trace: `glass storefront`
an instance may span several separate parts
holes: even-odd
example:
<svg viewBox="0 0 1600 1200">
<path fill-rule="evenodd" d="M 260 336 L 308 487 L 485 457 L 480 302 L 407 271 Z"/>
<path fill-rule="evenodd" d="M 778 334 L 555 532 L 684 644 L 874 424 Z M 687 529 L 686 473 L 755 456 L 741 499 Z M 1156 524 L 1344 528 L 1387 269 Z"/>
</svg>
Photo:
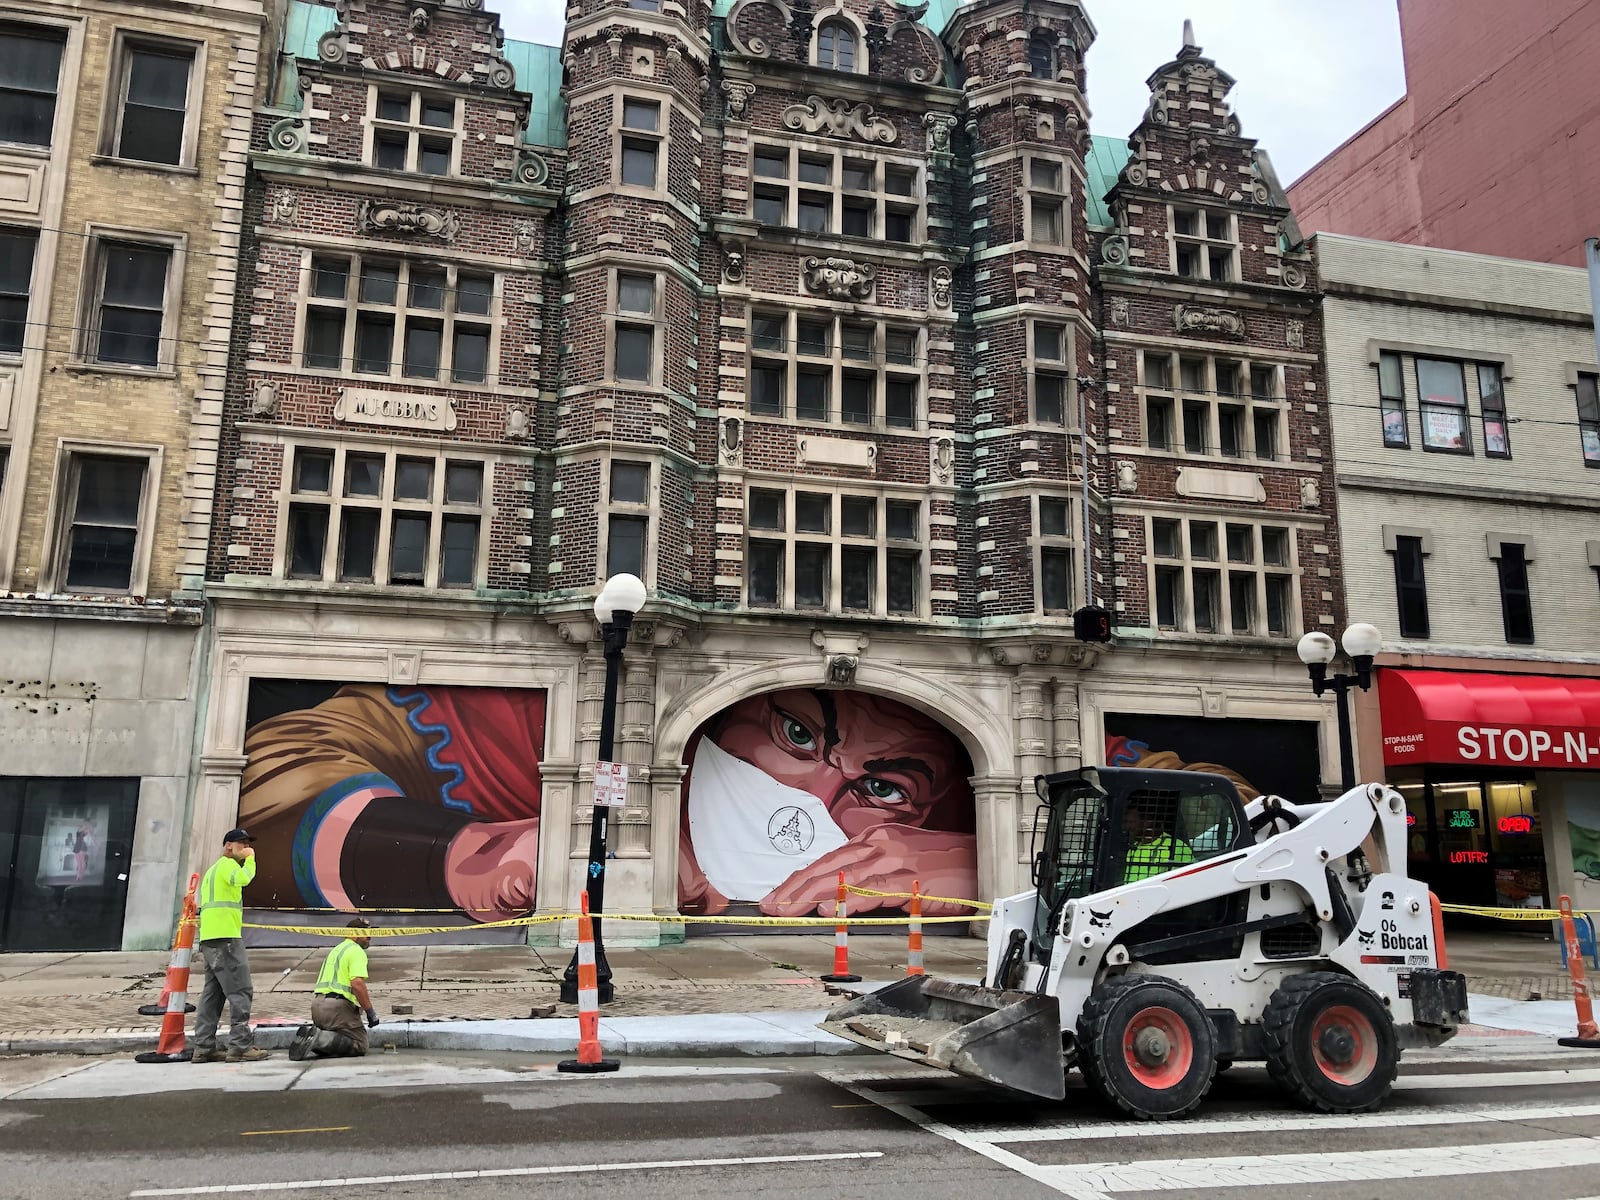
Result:
<svg viewBox="0 0 1600 1200">
<path fill-rule="evenodd" d="M 116 950 L 121 946 L 139 786 L 138 779 L 0 777 L 0 952 Z"/>
<path fill-rule="evenodd" d="M 1408 867 L 1411 876 L 1425 881 L 1444 903 L 1499 907 L 1545 907 L 1549 894 L 1537 791 L 1532 776 L 1510 772 L 1488 772 L 1448 767 L 1428 767 L 1406 772 L 1391 771 L 1391 783 L 1406 799 L 1409 834 Z"/>
</svg>

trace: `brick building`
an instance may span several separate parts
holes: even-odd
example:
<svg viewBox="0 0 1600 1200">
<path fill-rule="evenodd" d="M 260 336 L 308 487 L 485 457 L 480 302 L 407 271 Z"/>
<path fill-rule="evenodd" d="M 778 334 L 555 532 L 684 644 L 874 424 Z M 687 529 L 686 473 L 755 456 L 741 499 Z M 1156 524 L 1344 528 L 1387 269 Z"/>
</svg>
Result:
<svg viewBox="0 0 1600 1200">
<path fill-rule="evenodd" d="M 1407 94 L 1305 174 L 1289 191 L 1304 229 L 1575 266 L 1583 265 L 1583 241 L 1597 235 L 1592 198 L 1600 188 L 1600 98 L 1591 82 L 1592 64 L 1600 53 L 1600 8 L 1586 0 L 1507 4 L 1492 0 L 1398 0 Z"/>
<path fill-rule="evenodd" d="M 630 790 L 611 827 L 610 907 L 664 914 L 814 907 L 815 879 L 839 866 L 884 891 L 922 881 L 987 897 L 1025 884 L 1036 773 L 1092 762 L 1216 762 L 1261 789 L 1307 794 L 1330 778 L 1328 709 L 1311 697 L 1292 647 L 1302 630 L 1338 626 L 1341 585 L 1315 283 L 1281 189 L 1225 102 L 1231 82 L 1192 42 L 1151 76 L 1152 106 L 1130 142 L 1089 136 L 1084 57 L 1095 30 L 1078 2 L 922 4 L 574 0 L 560 50 L 507 42 L 479 0 L 342 0 L 293 4 L 269 103 L 256 114 L 247 223 L 253 269 L 239 309 L 207 583 L 216 616 L 195 822 L 203 840 L 244 819 L 294 860 L 255 900 L 283 907 L 360 898 L 493 914 L 571 905 L 585 858 L 604 666 L 590 605 L 608 574 L 637 572 L 652 591 L 628 652 L 617 738 Z M 1072 614 L 1092 602 L 1109 610 L 1109 644 L 1076 641 Z M 417 868 L 408 888 L 373 882 L 381 845 Z"/>
<path fill-rule="evenodd" d="M 29 0 L 0 5 L 0 663 L 0 950 L 149 948 L 168 945 L 184 841 L 201 658 L 202 590 L 243 211 L 247 147 L 260 53 L 273 5 L 256 0 Z"/>
</svg>

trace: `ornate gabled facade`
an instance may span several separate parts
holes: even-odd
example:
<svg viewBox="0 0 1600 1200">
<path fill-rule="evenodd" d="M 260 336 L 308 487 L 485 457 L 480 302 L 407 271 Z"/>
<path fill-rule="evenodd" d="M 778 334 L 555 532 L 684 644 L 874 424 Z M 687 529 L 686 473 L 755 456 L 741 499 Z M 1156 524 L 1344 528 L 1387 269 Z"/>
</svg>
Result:
<svg viewBox="0 0 1600 1200">
<path fill-rule="evenodd" d="M 1314 294 L 1282 195 L 1224 107 L 1228 80 L 1192 46 L 1154 76 L 1152 114 L 1127 144 L 1089 136 L 1084 59 L 1095 29 L 1078 0 L 983 0 L 961 7 L 865 0 L 573 0 L 560 51 L 505 42 L 480 1 L 295 3 L 270 105 L 258 112 L 249 209 L 256 265 L 239 322 L 209 576 L 217 621 L 196 824 L 207 839 L 238 819 L 263 825 L 291 861 L 255 902 L 290 907 L 353 899 L 499 914 L 572 905 L 586 853 L 604 671 L 590 605 L 609 574 L 638 573 L 652 594 L 628 649 L 616 743 L 630 780 L 612 823 L 609 905 L 664 914 L 815 908 L 816 879 L 846 863 L 870 887 L 989 897 L 1025 883 L 1036 773 L 1102 761 L 1221 761 L 1261 789 L 1315 791 L 1326 723 L 1292 652 L 1299 631 L 1337 622 L 1338 574 Z M 413 891 L 371 890 L 378 845 L 418 864 Z M 1072 614 L 1093 604 L 1109 611 L 1107 644 L 1077 641 Z M 1166 437 L 1146 422 L 1166 401 Z"/>
</svg>

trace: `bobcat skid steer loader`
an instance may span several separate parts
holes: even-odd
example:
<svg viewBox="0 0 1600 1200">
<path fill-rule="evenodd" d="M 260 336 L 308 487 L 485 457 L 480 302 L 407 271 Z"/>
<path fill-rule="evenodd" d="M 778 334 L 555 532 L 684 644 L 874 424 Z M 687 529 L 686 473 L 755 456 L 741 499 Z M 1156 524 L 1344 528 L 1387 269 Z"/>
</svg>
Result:
<svg viewBox="0 0 1600 1200">
<path fill-rule="evenodd" d="M 1217 1071 L 1239 1061 L 1264 1060 L 1272 1077 L 1301 1105 L 1325 1112 L 1363 1112 L 1380 1106 L 1391 1090 L 1403 1045 L 1440 1045 L 1467 1019 L 1466 979 L 1447 968 L 1437 899 L 1405 874 L 1406 813 L 1401 795 L 1380 784 L 1364 784 L 1327 803 L 1301 805 L 1266 796 L 1244 806 L 1229 779 L 1196 772 L 1089 768 L 1038 778 L 1033 891 L 996 901 L 988 934 L 987 987 L 921 976 L 898 982 L 833 1009 L 821 1028 L 876 1049 L 1053 1100 L 1065 1097 L 1067 1071 L 1076 1065 L 1097 1096 L 1134 1119 L 1166 1119 L 1185 1116 L 1203 1100 Z"/>
</svg>

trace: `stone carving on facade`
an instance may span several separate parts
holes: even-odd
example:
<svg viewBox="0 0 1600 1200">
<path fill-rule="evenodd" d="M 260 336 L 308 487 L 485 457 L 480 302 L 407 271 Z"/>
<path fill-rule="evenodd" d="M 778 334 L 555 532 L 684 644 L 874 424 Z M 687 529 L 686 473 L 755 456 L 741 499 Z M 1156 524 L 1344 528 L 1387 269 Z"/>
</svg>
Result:
<svg viewBox="0 0 1600 1200">
<path fill-rule="evenodd" d="M 932 439 L 930 446 L 930 479 L 933 484 L 939 486 L 952 486 L 955 481 L 955 446 L 953 438 L 948 435 L 941 435 Z"/>
<path fill-rule="evenodd" d="M 288 191 L 278 191 L 268 207 L 268 220 L 272 223 L 282 225 L 294 225 L 298 217 L 298 194 Z"/>
<path fill-rule="evenodd" d="M 251 416 L 257 418 L 271 418 L 277 413 L 280 397 L 280 385 L 273 381 L 262 381 L 256 385 L 251 402 Z"/>
<path fill-rule="evenodd" d="M 492 48 L 487 66 L 487 79 L 491 86 L 504 89 L 514 88 L 516 80 L 515 69 L 505 56 L 503 31 L 496 25 L 492 34 Z"/>
<path fill-rule="evenodd" d="M 738 0 L 729 11 L 725 21 L 725 29 L 729 40 L 737 51 L 752 57 L 762 58 L 771 57 L 772 47 L 765 39 L 758 36 L 745 36 L 742 31 L 742 17 L 746 10 L 755 7 L 771 7 L 780 14 L 783 23 L 786 27 L 792 18 L 792 11 L 783 0 Z"/>
<path fill-rule="evenodd" d="M 930 274 L 930 288 L 932 300 L 935 307 L 941 309 L 950 309 L 953 302 L 953 270 L 947 265 L 941 264 L 934 267 Z"/>
<path fill-rule="evenodd" d="M 1281 267 L 1280 280 L 1287 287 L 1298 290 L 1303 289 L 1308 281 L 1303 265 L 1293 262 L 1284 262 Z"/>
<path fill-rule="evenodd" d="M 428 33 L 432 17 L 426 7 L 416 6 L 411 13 L 409 20 L 409 27 L 412 34 L 421 35 Z"/>
<path fill-rule="evenodd" d="M 1120 235 L 1114 235 L 1105 239 L 1101 246 L 1101 256 L 1104 263 L 1109 266 L 1119 267 L 1128 265 L 1130 258 L 1130 249 L 1127 239 Z"/>
<path fill-rule="evenodd" d="M 1129 300 L 1125 297 L 1117 296 L 1111 298 L 1109 304 L 1109 316 L 1113 325 L 1127 327 L 1131 321 Z"/>
<path fill-rule="evenodd" d="M 929 151 L 933 153 L 949 153 L 951 149 L 951 136 L 957 120 L 953 115 L 945 113 L 928 113 L 923 116 L 923 124 L 927 131 Z"/>
<path fill-rule="evenodd" d="M 532 255 L 537 242 L 537 227 L 533 221 L 521 220 L 514 225 L 513 238 L 513 249 L 515 253 L 525 256 Z"/>
<path fill-rule="evenodd" d="M 507 409 L 505 421 L 504 436 L 506 440 L 518 440 L 527 437 L 532 429 L 527 410 L 520 406 L 513 406 Z"/>
<path fill-rule="evenodd" d="M 458 214 L 408 203 L 363 199 L 357 209 L 357 230 L 363 233 L 392 233 L 407 236 L 424 235 L 452 244 L 460 230 L 461 220 Z"/>
<path fill-rule="evenodd" d="M 837 654 L 829 658 L 827 682 L 832 686 L 841 687 L 853 686 L 859 666 L 859 658 L 853 655 Z"/>
<path fill-rule="evenodd" d="M 1285 331 L 1286 347 L 1303 350 L 1305 346 L 1304 321 L 1291 319 L 1286 322 Z"/>
<path fill-rule="evenodd" d="M 335 24 L 319 38 L 317 46 L 318 57 L 323 63 L 335 64 L 344 63 L 348 54 L 348 21 L 350 0 L 336 0 L 334 5 L 335 13 Z"/>
<path fill-rule="evenodd" d="M 875 269 L 871 263 L 859 263 L 852 259 L 835 257 L 821 258 L 813 256 L 804 261 L 804 285 L 812 293 L 825 295 L 834 300 L 866 300 L 871 298 L 875 285 Z"/>
<path fill-rule="evenodd" d="M 991 648 L 991 658 L 996 665 L 1005 666 L 1009 664 L 1009 657 L 1005 648 L 996 646 Z"/>
<path fill-rule="evenodd" d="M 1053 650 L 1048 643 L 1034 643 L 1031 649 L 1032 661 L 1037 664 L 1045 664 L 1051 661 Z M 1041 744 L 1040 750 L 1044 749 Z"/>
<path fill-rule="evenodd" d="M 516 183 L 532 186 L 541 186 L 547 182 L 549 175 L 548 163 L 540 154 L 525 148 L 518 148 L 513 172 Z"/>
<path fill-rule="evenodd" d="M 1181 333 L 1196 332 L 1215 333 L 1233 337 L 1243 337 L 1246 331 L 1246 325 L 1242 315 L 1234 310 L 1178 304 L 1174 308 L 1174 329 Z"/>
<path fill-rule="evenodd" d="M 753 83 L 728 80 L 723 80 L 722 89 L 727 99 L 727 115 L 730 120 L 745 121 L 749 118 L 755 87 Z"/>
<path fill-rule="evenodd" d="M 781 117 L 786 128 L 811 134 L 822 133 L 842 137 L 858 136 L 868 141 L 889 144 L 897 140 L 898 134 L 892 122 L 876 114 L 872 106 L 864 103 L 852 105 L 846 98 L 827 100 L 813 94 L 802 104 L 789 105 Z"/>
<path fill-rule="evenodd" d="M 271 126 L 268 136 L 269 147 L 278 152 L 303 155 L 309 153 L 309 124 L 303 116 L 293 116 L 281 119 Z"/>
<path fill-rule="evenodd" d="M 1132 494 L 1137 492 L 1138 486 L 1138 471 L 1137 464 L 1130 460 L 1122 460 L 1117 463 L 1117 475 L 1118 487 L 1121 492 Z"/>
<path fill-rule="evenodd" d="M 724 465 L 736 467 L 742 465 L 743 443 L 743 421 L 737 417 L 730 416 L 723 419 L 719 441 L 719 457 Z"/>
<path fill-rule="evenodd" d="M 743 282 L 745 275 L 745 252 L 742 244 L 731 244 L 724 249 L 723 275 L 726 282 L 737 284 Z"/>
<path fill-rule="evenodd" d="M 1301 506 L 1306 509 L 1316 509 L 1320 503 L 1320 491 L 1318 482 L 1314 479 L 1309 477 L 1305 477 L 1300 480 Z"/>
</svg>

